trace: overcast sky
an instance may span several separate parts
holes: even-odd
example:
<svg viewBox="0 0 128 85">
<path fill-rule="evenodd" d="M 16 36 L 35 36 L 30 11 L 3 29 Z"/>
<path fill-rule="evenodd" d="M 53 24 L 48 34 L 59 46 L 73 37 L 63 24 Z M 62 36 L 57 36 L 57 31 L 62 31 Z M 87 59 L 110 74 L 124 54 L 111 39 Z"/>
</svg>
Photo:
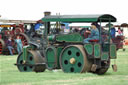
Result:
<svg viewBox="0 0 128 85">
<path fill-rule="evenodd" d="M 117 18 L 118 22 L 122 23 L 124 22 L 128 23 L 128 0 L 0 0 L 0 16 L 1 14 L 2 18 L 11 19 L 17 20 L 15 19 L 24 20 L 37 20 L 41 19 L 44 15 L 43 14 L 44 11 L 51 11 L 53 15 L 54 14 L 59 13 L 63 15 L 66 14 L 111 14 L 115 16 Z"/>
</svg>

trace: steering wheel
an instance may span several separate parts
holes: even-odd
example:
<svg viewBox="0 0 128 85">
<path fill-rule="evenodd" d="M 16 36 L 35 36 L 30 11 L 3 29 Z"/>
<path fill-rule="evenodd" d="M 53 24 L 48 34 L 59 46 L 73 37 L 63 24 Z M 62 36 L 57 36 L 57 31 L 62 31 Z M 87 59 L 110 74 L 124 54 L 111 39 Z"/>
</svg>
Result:
<svg viewBox="0 0 128 85">
<path fill-rule="evenodd" d="M 86 30 L 88 29 L 84 28 L 81 30 L 80 31 L 81 36 L 84 36 L 82 37 L 87 38 L 90 33 L 87 33 Z"/>
</svg>

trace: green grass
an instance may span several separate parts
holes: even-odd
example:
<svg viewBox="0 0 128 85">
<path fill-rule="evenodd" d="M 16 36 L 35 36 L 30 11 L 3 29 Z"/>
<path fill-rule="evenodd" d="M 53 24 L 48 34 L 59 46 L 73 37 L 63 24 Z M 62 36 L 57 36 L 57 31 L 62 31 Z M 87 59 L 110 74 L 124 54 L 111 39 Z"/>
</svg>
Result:
<svg viewBox="0 0 128 85">
<path fill-rule="evenodd" d="M 111 66 L 105 75 L 98 75 L 90 73 L 82 73 L 84 74 L 76 73 L 64 73 L 60 70 L 56 71 L 50 71 L 46 70 L 46 71 L 42 73 L 27 72 L 19 72 L 16 66 L 14 66 L 14 64 L 16 61 L 17 55 L 13 56 L 10 56 L 0 55 L 0 85 L 128 85 L 128 47 L 127 45 L 126 50 L 124 53 L 121 48 L 117 53 L 118 59 L 117 57 L 116 63 L 118 67 L 118 71 L 114 73 L 112 69 Z M 114 60 L 112 60 L 111 64 L 114 64 Z"/>
</svg>

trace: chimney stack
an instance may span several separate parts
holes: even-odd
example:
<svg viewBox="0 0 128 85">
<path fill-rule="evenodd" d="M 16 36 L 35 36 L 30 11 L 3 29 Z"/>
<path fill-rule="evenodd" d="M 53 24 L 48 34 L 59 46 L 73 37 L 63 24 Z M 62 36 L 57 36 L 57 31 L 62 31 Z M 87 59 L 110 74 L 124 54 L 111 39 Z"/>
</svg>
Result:
<svg viewBox="0 0 128 85">
<path fill-rule="evenodd" d="M 47 11 L 45 13 L 44 11 L 44 16 L 48 16 L 51 15 L 51 12 Z"/>
</svg>

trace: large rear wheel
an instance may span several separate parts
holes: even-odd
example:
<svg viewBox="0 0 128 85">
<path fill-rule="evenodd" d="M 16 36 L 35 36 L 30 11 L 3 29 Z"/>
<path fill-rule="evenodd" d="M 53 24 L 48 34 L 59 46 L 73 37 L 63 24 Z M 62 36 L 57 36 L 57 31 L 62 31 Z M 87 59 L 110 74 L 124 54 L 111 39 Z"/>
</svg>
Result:
<svg viewBox="0 0 128 85">
<path fill-rule="evenodd" d="M 5 43 L 1 38 L 0 41 L 0 53 L 1 55 L 5 47 Z"/>
<path fill-rule="evenodd" d="M 91 66 L 91 65 L 88 60 L 83 47 L 82 45 L 70 45 L 72 46 L 67 46 L 62 52 L 60 58 L 60 65 L 63 71 L 67 73 L 82 73 L 87 71 L 90 70 Z"/>
</svg>

